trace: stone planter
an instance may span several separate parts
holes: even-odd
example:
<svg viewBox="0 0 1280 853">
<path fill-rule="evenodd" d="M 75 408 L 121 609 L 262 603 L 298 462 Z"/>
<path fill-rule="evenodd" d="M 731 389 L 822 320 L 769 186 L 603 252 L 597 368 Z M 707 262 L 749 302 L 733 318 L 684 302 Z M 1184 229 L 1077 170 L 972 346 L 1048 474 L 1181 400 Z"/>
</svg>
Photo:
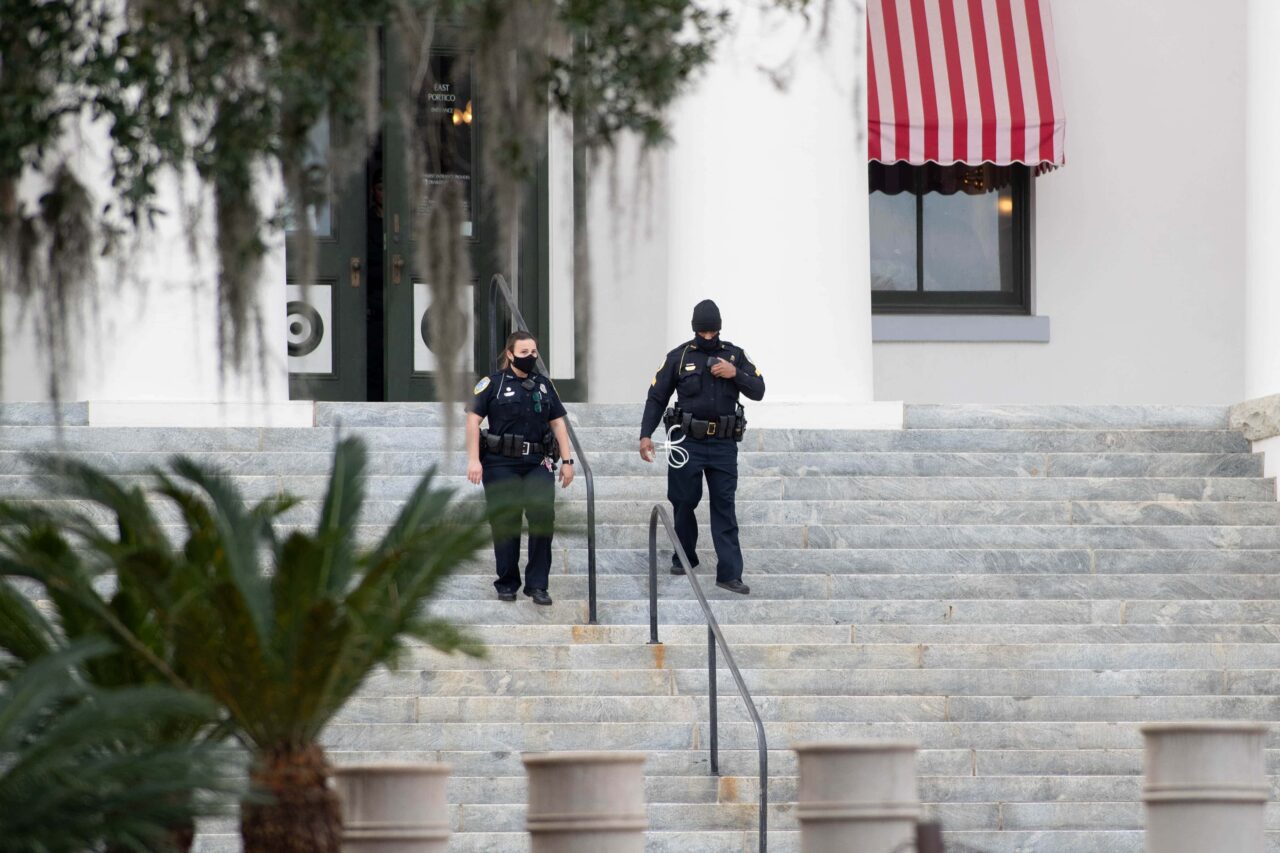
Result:
<svg viewBox="0 0 1280 853">
<path fill-rule="evenodd" d="M 345 853 L 443 853 L 446 849 L 451 827 L 446 788 L 450 767 L 442 764 L 377 764 L 340 767 L 334 771 L 335 787 L 341 801 L 344 830 L 342 848 Z"/>
<path fill-rule="evenodd" d="M 604 752 L 566 752 L 525 755 L 523 759 L 528 775 L 529 792 L 527 826 L 531 835 L 532 853 L 643 853 L 646 820 L 644 791 L 643 754 Z"/>
<path fill-rule="evenodd" d="M 797 815 L 800 824 L 802 853 L 896 853 L 914 849 L 920 809 L 915 762 L 916 744 L 889 742 L 806 743 L 794 746 L 799 758 L 799 781 Z"/>
<path fill-rule="evenodd" d="M 1150 853 L 1204 853 L 1208 851 L 1230 851 L 1234 853 L 1261 853 L 1264 849 L 1264 811 L 1271 792 L 1265 775 L 1264 744 L 1267 728 L 1264 724 L 1222 722 L 1145 725 L 1145 774 L 1146 850 Z"/>
</svg>

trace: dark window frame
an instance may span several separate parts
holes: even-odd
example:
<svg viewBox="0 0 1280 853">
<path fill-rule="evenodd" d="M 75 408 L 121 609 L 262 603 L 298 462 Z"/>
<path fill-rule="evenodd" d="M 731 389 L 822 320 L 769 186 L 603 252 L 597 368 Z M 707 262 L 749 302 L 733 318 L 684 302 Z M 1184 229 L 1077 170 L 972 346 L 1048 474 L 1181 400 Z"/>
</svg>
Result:
<svg viewBox="0 0 1280 853">
<path fill-rule="evenodd" d="M 1031 167 L 1015 169 L 1012 186 L 1014 202 L 1013 220 L 1013 267 L 1014 289 L 1010 292 L 974 291 L 923 291 L 924 266 L 923 196 L 916 196 L 917 291 L 872 291 L 872 314 L 935 314 L 1028 315 L 1033 314 L 1032 293 L 1032 277 L 1034 250 L 1034 178 Z"/>
</svg>

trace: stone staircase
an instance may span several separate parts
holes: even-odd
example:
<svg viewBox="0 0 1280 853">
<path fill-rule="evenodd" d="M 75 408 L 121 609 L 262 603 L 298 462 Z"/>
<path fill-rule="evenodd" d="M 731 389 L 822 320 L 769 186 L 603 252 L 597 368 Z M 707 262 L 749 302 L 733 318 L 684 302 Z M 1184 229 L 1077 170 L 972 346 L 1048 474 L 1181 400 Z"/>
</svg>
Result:
<svg viewBox="0 0 1280 853">
<path fill-rule="evenodd" d="M 797 851 L 792 743 L 857 737 L 919 741 L 921 790 L 928 816 L 944 822 L 949 851 L 1115 853 L 1142 850 L 1140 722 L 1193 719 L 1276 720 L 1280 712 L 1280 636 L 1274 567 L 1280 564 L 1280 504 L 1246 440 L 1228 429 L 1226 407 L 1006 407 L 914 405 L 903 431 L 750 431 L 740 457 L 739 517 L 752 596 L 743 598 L 707 588 L 766 724 L 771 750 L 771 851 Z M 560 492 L 552 609 L 494 600 L 488 558 L 453 579 L 436 610 L 472 627 L 491 649 L 480 661 L 415 649 L 396 671 L 378 673 L 326 734 L 335 761 L 440 760 L 453 765 L 454 836 L 449 849 L 462 853 L 524 851 L 522 751 L 606 749 L 645 751 L 652 853 L 754 852 L 757 790 L 754 734 L 726 672 L 720 676 L 721 778 L 708 776 L 705 628 L 686 579 L 660 575 L 663 646 L 647 646 L 647 509 L 666 498 L 664 468 L 641 463 L 635 451 L 639 407 L 596 405 L 572 409 L 597 478 L 601 625 L 586 626 L 584 488 Z M 426 466 L 461 474 L 461 457 L 448 457 L 439 406 L 322 404 L 310 430 L 119 430 L 68 426 L 61 446 L 116 472 L 141 473 L 174 450 L 219 463 L 254 497 L 286 490 L 306 498 L 293 520 L 310 522 L 316 514 L 337 424 L 369 441 L 373 470 L 362 536 L 374 538 Z M 25 471 L 21 450 L 51 446 L 52 427 L 0 426 L 0 497 L 36 497 L 39 486 Z M 206 851 L 239 849 L 233 825 L 210 825 L 199 846 Z M 1270 850 L 1280 850 L 1280 813 L 1271 812 Z M 480 493 L 460 476 L 449 477 L 473 499 Z"/>
</svg>

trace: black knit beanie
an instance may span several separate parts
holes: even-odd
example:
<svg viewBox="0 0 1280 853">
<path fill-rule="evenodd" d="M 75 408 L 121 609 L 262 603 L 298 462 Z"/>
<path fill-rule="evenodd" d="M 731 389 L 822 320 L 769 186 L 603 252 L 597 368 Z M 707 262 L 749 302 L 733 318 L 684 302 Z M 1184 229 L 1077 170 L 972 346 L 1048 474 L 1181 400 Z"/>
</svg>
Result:
<svg viewBox="0 0 1280 853">
<path fill-rule="evenodd" d="M 721 327 L 721 317 L 718 306 L 710 299 L 699 302 L 694 309 L 692 319 L 692 329 L 696 332 L 706 332 L 719 331 Z"/>
</svg>

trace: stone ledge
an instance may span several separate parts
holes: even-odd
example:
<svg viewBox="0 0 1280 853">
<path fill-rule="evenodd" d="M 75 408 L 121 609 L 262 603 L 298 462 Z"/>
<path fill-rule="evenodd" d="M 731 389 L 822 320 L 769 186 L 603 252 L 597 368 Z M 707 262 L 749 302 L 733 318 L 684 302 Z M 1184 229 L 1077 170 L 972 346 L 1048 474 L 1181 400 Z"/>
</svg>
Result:
<svg viewBox="0 0 1280 853">
<path fill-rule="evenodd" d="M 1251 441 L 1257 441 L 1280 436 L 1280 394 L 1274 394 L 1241 402 L 1230 409 L 1230 427 L 1243 433 L 1245 438 Z"/>
</svg>

